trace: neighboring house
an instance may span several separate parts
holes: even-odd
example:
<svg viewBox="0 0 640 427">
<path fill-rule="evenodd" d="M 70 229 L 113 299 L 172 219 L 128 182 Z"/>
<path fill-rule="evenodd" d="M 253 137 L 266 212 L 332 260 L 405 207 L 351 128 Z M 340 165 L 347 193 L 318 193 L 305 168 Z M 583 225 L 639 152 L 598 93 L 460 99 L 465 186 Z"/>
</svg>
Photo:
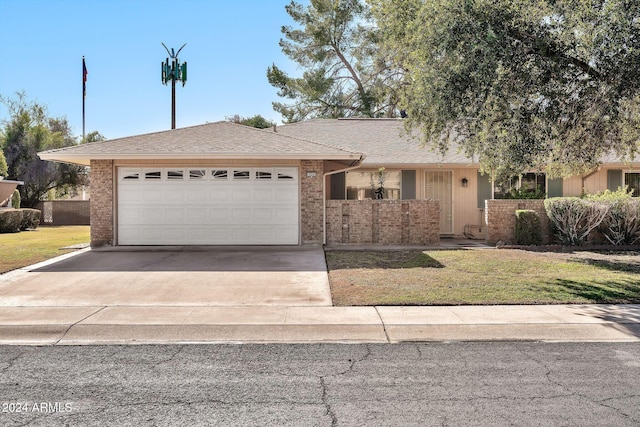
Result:
<svg viewBox="0 0 640 427">
<path fill-rule="evenodd" d="M 6 180 L 0 176 L 0 208 L 11 208 L 11 202 L 12 196 L 14 192 L 18 185 L 24 185 L 24 182 L 20 181 Z"/>
<path fill-rule="evenodd" d="M 424 147 L 405 133 L 402 119 L 318 119 L 261 130 L 227 122 L 220 122 L 51 150 L 39 154 L 42 159 L 87 165 L 91 166 L 91 245 L 190 245 L 366 243 L 383 244 L 435 244 L 441 236 L 460 236 L 483 233 L 485 200 L 501 196 L 488 176 L 479 174 L 479 164 L 452 149 L 444 156 Z M 550 197 L 592 193 L 625 185 L 640 191 L 640 164 L 609 161 L 592 174 L 564 179 L 549 179 L 542 173 L 522 175 L 513 185 L 540 189 Z M 381 174 L 384 179 L 382 201 L 372 201 Z"/>
</svg>

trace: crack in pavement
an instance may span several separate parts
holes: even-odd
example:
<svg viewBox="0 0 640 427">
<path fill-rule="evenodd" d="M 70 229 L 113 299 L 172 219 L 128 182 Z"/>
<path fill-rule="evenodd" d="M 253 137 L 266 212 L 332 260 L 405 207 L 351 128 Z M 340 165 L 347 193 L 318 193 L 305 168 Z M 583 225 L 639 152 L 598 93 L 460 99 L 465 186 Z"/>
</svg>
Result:
<svg viewBox="0 0 640 427">
<path fill-rule="evenodd" d="M 338 420 L 336 415 L 329 400 L 328 386 L 326 382 L 326 378 L 329 377 L 341 376 L 353 372 L 355 365 L 368 359 L 373 354 L 369 345 L 365 345 L 366 353 L 359 358 L 348 359 L 349 366 L 346 370 L 330 375 L 324 375 L 319 377 L 322 393 L 321 400 L 326 410 L 326 414 L 331 418 L 331 427 L 337 426 Z"/>
<path fill-rule="evenodd" d="M 331 418 L 331 427 L 337 426 L 338 421 L 336 416 L 333 410 L 331 405 L 328 400 L 328 394 L 326 382 L 324 377 L 320 377 L 320 381 L 322 393 L 322 402 L 326 410 L 326 414 Z"/>
<path fill-rule="evenodd" d="M 25 354 L 25 351 L 20 351 L 19 353 L 5 362 L 2 363 L 8 365 L 4 367 L 5 368 L 0 369 L 0 374 L 3 374 L 13 367 L 17 360 Z"/>
<path fill-rule="evenodd" d="M 542 367 L 546 371 L 544 375 L 547 381 L 551 384 L 555 385 L 563 390 L 565 390 L 569 393 L 567 397 L 578 397 L 586 401 L 614 411 L 624 417 L 636 423 L 640 423 L 640 419 L 637 419 L 617 408 L 613 406 L 605 404 L 606 401 L 621 398 L 619 397 L 612 397 L 601 400 L 594 399 L 573 389 L 567 385 L 559 381 L 552 378 L 553 372 L 551 368 L 544 362 L 535 358 L 535 357 L 521 350 L 519 351 L 526 356 L 530 360 Z"/>
<path fill-rule="evenodd" d="M 169 356 L 163 360 L 157 362 L 152 366 L 155 368 L 162 364 L 166 363 L 171 362 L 185 349 L 185 345 L 178 345 L 176 351 L 175 351 Z"/>
</svg>

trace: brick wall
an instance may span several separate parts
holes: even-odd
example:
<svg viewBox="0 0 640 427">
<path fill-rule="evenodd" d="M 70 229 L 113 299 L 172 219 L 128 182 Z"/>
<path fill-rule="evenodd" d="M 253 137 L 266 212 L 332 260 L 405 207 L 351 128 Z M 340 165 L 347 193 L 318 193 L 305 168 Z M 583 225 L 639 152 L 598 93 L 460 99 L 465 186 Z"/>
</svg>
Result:
<svg viewBox="0 0 640 427">
<path fill-rule="evenodd" d="M 90 214 L 91 234 L 91 247 L 97 247 L 107 245 L 113 245 L 114 239 L 114 232 L 113 228 L 114 216 L 113 185 L 114 187 L 113 166 L 113 160 L 91 160 L 91 188 Z"/>
<path fill-rule="evenodd" d="M 540 219 L 542 229 L 543 243 L 548 244 L 552 239 L 551 226 L 544 207 L 544 200 L 485 200 L 485 219 L 487 226 L 487 243 L 493 245 L 500 241 L 506 244 L 516 244 L 515 231 L 515 226 L 516 220 L 515 211 L 524 209 L 536 211 Z"/>
<path fill-rule="evenodd" d="M 368 244 L 391 245 L 439 245 L 440 227 L 439 202 L 432 200 L 326 200 L 326 218 L 327 244 Z"/>
<path fill-rule="evenodd" d="M 35 207 L 42 212 L 40 225 L 51 225 L 55 226 L 62 225 L 90 225 L 90 202 L 87 200 L 55 200 L 53 201 L 45 201 L 39 202 Z"/>
<path fill-rule="evenodd" d="M 301 178 L 300 188 L 301 222 L 301 243 L 304 245 L 321 245 L 323 242 L 323 207 L 324 203 L 323 186 L 323 161 L 319 160 L 302 160 L 300 170 Z"/>
</svg>

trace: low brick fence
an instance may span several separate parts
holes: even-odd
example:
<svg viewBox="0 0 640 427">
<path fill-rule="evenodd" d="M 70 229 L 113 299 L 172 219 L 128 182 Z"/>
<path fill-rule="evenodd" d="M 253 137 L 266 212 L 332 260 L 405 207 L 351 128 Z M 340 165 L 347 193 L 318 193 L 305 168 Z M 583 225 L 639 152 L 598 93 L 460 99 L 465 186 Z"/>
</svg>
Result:
<svg viewBox="0 0 640 427">
<path fill-rule="evenodd" d="M 491 245 L 494 245 L 501 240 L 504 244 L 516 244 L 515 232 L 516 216 L 515 214 L 516 210 L 532 210 L 537 212 L 540 220 L 542 230 L 543 244 L 549 244 L 552 240 L 551 226 L 544 207 L 544 200 L 539 199 L 533 200 L 499 199 L 501 200 L 485 200 L 485 220 L 487 227 L 487 235 L 486 242 Z"/>
<path fill-rule="evenodd" d="M 39 202 L 35 208 L 42 211 L 40 225 L 90 225 L 90 202 L 79 200 L 55 200 L 53 201 L 47 201 Z"/>
<path fill-rule="evenodd" d="M 439 245 L 440 233 L 440 213 L 439 202 L 435 200 L 326 200 L 326 221 L 327 245 L 344 244 L 414 245 Z"/>
</svg>

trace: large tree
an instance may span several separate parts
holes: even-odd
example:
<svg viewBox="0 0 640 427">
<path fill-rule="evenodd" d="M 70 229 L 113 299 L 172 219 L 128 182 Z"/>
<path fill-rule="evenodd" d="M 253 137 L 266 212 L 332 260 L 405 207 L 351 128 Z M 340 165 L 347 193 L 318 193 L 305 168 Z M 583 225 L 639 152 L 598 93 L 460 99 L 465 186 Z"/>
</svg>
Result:
<svg viewBox="0 0 640 427">
<path fill-rule="evenodd" d="M 76 144 L 76 139 L 72 136 L 70 126 L 65 118 L 51 118 L 47 116 L 46 108 L 38 103 L 28 101 L 24 93 L 19 93 L 15 99 L 0 97 L 0 101 L 7 107 L 10 117 L 3 121 L 3 130 L 0 134 L 0 145 L 7 160 L 7 178 L 24 181 L 24 185 L 19 187 L 21 195 L 21 205 L 32 208 L 46 194 L 51 190 L 59 190 L 84 184 L 86 180 L 86 168 L 79 166 L 57 163 L 40 160 L 36 154 L 40 151 L 64 147 Z"/>
<path fill-rule="evenodd" d="M 613 151 L 619 154 L 632 154 L 638 150 L 640 130 L 640 2 L 636 0 L 414 0 L 369 0 L 382 33 L 385 48 L 396 52 L 396 65 L 405 69 L 401 106 L 408 112 L 408 127 L 418 128 L 425 142 L 446 150 L 453 140 L 468 154 L 479 160 L 485 169 L 500 178 L 527 170 L 546 167 L 552 175 L 567 175 L 592 170 L 603 156 Z"/>
<path fill-rule="evenodd" d="M 259 114 L 252 117 L 245 117 L 235 114 L 235 115 L 224 117 L 228 121 L 234 123 L 257 128 L 262 129 L 273 127 L 276 124 L 272 122 L 259 115 Z"/>
<path fill-rule="evenodd" d="M 377 55 L 378 30 L 371 20 L 368 6 L 360 0 L 311 0 L 307 7 L 293 1 L 285 8 L 297 26 L 282 26 L 283 37 L 280 41 L 281 50 L 304 70 L 302 77 L 292 77 L 274 64 L 267 71 L 268 82 L 279 89 L 278 95 L 291 101 L 287 104 L 278 102 L 273 103 L 274 110 L 282 114 L 285 121 L 292 122 L 316 117 L 333 118 L 353 116 L 374 117 L 393 117 L 396 113 L 397 95 L 395 91 L 399 77 L 398 70 L 389 68 L 389 63 L 383 55 Z"/>
</svg>

